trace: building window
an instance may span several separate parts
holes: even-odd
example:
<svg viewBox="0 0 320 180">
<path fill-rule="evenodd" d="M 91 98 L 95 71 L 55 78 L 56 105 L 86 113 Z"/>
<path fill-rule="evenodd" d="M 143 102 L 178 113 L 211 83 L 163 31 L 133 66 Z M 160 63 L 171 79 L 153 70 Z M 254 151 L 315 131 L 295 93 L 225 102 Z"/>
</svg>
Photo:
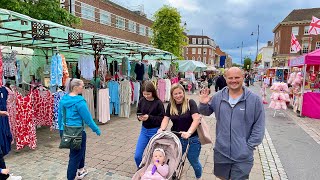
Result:
<svg viewBox="0 0 320 180">
<path fill-rule="evenodd" d="M 211 56 L 212 52 L 209 48 L 209 56 Z"/>
<path fill-rule="evenodd" d="M 196 44 L 196 38 L 192 38 L 192 44 Z"/>
<path fill-rule="evenodd" d="M 116 21 L 116 27 L 120 29 L 125 29 L 125 19 L 119 16 L 117 16 Z"/>
<path fill-rule="evenodd" d="M 139 24 L 139 35 L 145 36 L 146 34 L 146 27 L 143 25 Z"/>
<path fill-rule="evenodd" d="M 197 59 L 197 61 L 200 61 L 201 63 L 201 59 L 200 55 Z"/>
<path fill-rule="evenodd" d="M 132 32 L 136 33 L 136 22 L 129 20 L 128 25 L 128 29 L 131 33 Z"/>
<path fill-rule="evenodd" d="M 192 60 L 195 60 L 195 58 L 196 57 L 192 56 Z"/>
<path fill-rule="evenodd" d="M 207 64 L 206 59 L 206 57 L 203 57 L 203 63 Z"/>
<path fill-rule="evenodd" d="M 207 48 L 204 48 L 203 50 L 203 54 L 207 54 Z"/>
<path fill-rule="evenodd" d="M 320 49 L 320 41 L 317 41 L 316 44 L 315 49 Z"/>
<path fill-rule="evenodd" d="M 309 42 L 308 41 L 304 41 L 302 44 L 302 53 L 308 53 L 309 51 Z"/>
<path fill-rule="evenodd" d="M 95 9 L 94 7 L 84 3 L 81 3 L 81 16 L 83 19 L 92 20 L 90 21 L 95 21 Z"/>
<path fill-rule="evenodd" d="M 192 48 L 192 54 L 196 54 L 196 48 Z"/>
<path fill-rule="evenodd" d="M 150 28 L 148 28 L 148 36 L 151 38 L 153 35 L 153 30 Z"/>
<path fill-rule="evenodd" d="M 304 29 L 304 35 L 309 35 L 309 30 L 310 26 L 305 26 Z"/>
<path fill-rule="evenodd" d="M 207 39 L 205 38 L 204 37 L 203 42 L 206 46 L 208 43 Z"/>
<path fill-rule="evenodd" d="M 106 11 L 100 10 L 100 23 L 102 24 L 111 25 L 111 14 L 110 13 Z"/>
<path fill-rule="evenodd" d="M 292 32 L 295 36 L 299 35 L 299 27 L 292 27 Z"/>
<path fill-rule="evenodd" d="M 186 46 L 185 50 L 185 54 L 188 54 L 188 48 Z"/>
<path fill-rule="evenodd" d="M 198 48 L 198 54 L 201 54 L 201 48 Z"/>
<path fill-rule="evenodd" d="M 198 44 L 202 44 L 202 38 L 198 38 Z"/>
</svg>

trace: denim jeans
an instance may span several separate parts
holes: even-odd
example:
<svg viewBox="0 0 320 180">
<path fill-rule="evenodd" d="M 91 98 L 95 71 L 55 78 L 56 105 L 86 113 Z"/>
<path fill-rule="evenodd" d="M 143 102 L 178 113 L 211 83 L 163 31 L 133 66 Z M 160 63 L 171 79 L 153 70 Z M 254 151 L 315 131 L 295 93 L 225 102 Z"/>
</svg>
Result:
<svg viewBox="0 0 320 180">
<path fill-rule="evenodd" d="M 148 143 L 152 136 L 156 134 L 159 128 L 156 128 L 148 129 L 142 126 L 140 134 L 137 142 L 135 154 L 134 158 L 137 166 L 138 168 L 140 164 L 141 163 L 144 150 L 146 147 Z"/>
<path fill-rule="evenodd" d="M 82 138 L 81 149 L 79 150 L 70 149 L 69 158 L 69 160 L 67 172 L 67 179 L 70 180 L 74 180 L 76 176 L 77 170 L 78 169 L 84 168 L 85 159 L 86 145 L 86 133 L 84 130 L 82 133 Z M 60 131 L 60 136 L 62 136 L 62 132 L 64 131 Z"/>
<path fill-rule="evenodd" d="M 187 151 L 187 156 L 188 160 L 193 168 L 194 169 L 196 178 L 200 178 L 202 175 L 202 166 L 200 162 L 199 157 L 201 149 L 201 145 L 198 136 L 194 136 L 189 138 L 189 142 L 190 144 L 188 152 Z M 182 145 L 182 153 L 185 153 L 188 143 L 188 139 L 179 138 Z"/>
</svg>

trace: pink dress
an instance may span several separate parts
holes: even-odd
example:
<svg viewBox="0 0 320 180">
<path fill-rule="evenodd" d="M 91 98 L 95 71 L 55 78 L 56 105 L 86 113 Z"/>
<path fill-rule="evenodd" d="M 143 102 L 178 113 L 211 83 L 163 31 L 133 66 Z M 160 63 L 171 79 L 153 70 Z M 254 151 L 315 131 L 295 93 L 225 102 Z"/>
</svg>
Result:
<svg viewBox="0 0 320 180">
<path fill-rule="evenodd" d="M 156 172 L 152 175 L 152 169 L 154 165 L 152 164 L 150 164 L 147 169 L 145 173 L 141 178 L 141 180 L 166 180 L 165 176 L 166 177 L 168 175 L 169 171 L 169 166 L 166 164 L 159 167 L 158 167 Z"/>
</svg>

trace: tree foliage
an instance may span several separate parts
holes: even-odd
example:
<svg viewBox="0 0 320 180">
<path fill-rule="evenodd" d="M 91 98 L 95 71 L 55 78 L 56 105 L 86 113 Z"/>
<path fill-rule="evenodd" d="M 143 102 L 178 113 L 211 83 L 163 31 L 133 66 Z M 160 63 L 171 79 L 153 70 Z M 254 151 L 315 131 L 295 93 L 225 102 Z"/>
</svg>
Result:
<svg viewBox="0 0 320 180">
<path fill-rule="evenodd" d="M 30 17 L 41 20 L 47 20 L 60 24 L 67 26 L 72 26 L 81 24 L 80 23 L 80 18 L 76 17 L 71 14 L 66 10 L 60 7 L 60 1 L 58 0 L 1 0 L 0 7 L 1 8 L 6 9 L 30 16 Z"/>
<path fill-rule="evenodd" d="M 233 62 L 232 67 L 241 67 L 241 65 L 236 63 L 234 63 Z"/>
<path fill-rule="evenodd" d="M 251 65 L 252 61 L 251 59 L 247 57 L 247 58 L 244 59 L 244 64 L 243 68 L 246 70 L 250 70 L 251 69 Z"/>
<path fill-rule="evenodd" d="M 153 37 L 151 38 L 151 42 L 155 47 L 172 53 L 180 59 L 182 59 L 182 47 L 188 44 L 185 42 L 186 38 L 186 37 L 183 32 L 185 28 L 181 26 L 181 16 L 177 9 L 169 6 L 165 5 L 155 13 L 154 18 L 154 22 L 152 26 L 153 32 Z"/>
</svg>

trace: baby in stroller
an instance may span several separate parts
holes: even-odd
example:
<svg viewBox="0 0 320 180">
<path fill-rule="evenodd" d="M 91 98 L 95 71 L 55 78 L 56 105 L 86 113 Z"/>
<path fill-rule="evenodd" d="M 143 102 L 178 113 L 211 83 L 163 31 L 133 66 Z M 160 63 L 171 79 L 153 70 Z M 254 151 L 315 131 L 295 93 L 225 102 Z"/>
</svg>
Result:
<svg viewBox="0 0 320 180">
<path fill-rule="evenodd" d="M 135 173 L 132 178 L 132 180 L 148 180 L 146 179 L 155 180 L 177 180 L 181 175 L 186 156 L 183 159 L 182 154 L 182 146 L 180 141 L 178 137 L 174 133 L 167 131 L 163 131 L 163 132 L 155 134 L 150 140 L 144 152 L 143 158 L 138 170 Z M 154 164 L 157 168 L 157 171 L 155 171 Z M 155 172 L 154 176 L 151 172 Z M 160 173 L 157 176 L 156 173 Z"/>
<path fill-rule="evenodd" d="M 169 172 L 169 167 L 166 163 L 165 165 L 165 151 L 161 148 L 156 148 L 153 153 L 153 157 L 152 159 L 153 163 L 150 164 L 147 169 L 143 176 L 142 175 L 141 180 L 165 180 L 165 178 L 168 174 Z"/>
</svg>

